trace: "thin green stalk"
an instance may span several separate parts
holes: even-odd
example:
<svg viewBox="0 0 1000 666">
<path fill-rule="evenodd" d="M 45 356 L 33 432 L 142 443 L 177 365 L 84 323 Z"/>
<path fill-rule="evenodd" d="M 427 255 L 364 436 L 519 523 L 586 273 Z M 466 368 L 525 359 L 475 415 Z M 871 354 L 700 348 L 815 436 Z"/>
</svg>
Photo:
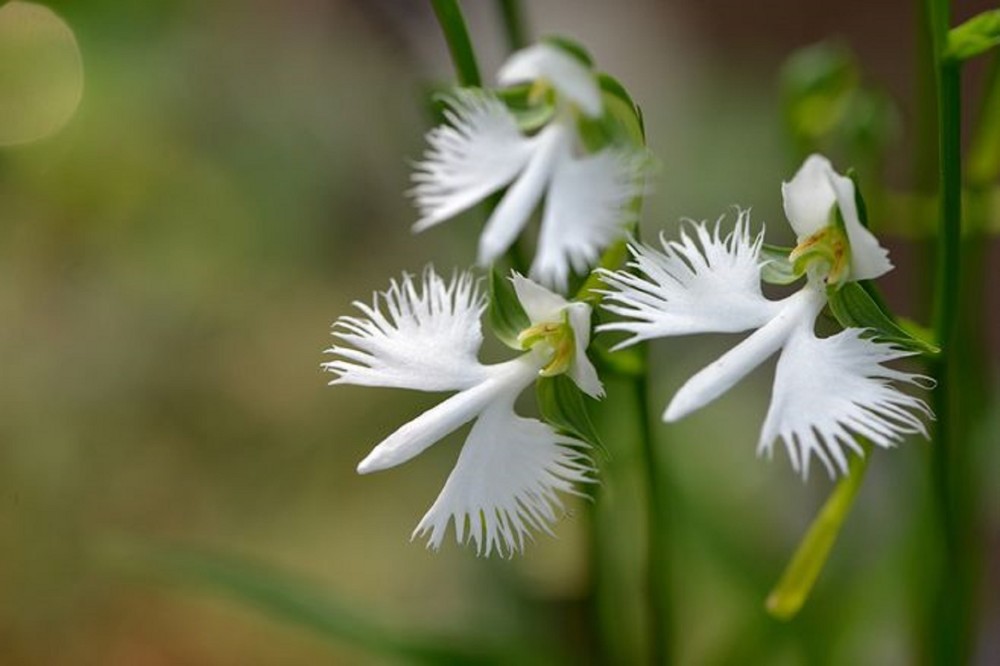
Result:
<svg viewBox="0 0 1000 666">
<path fill-rule="evenodd" d="M 465 21 L 457 0 L 430 0 L 434 11 L 447 43 L 455 68 L 459 84 L 464 87 L 477 87 L 481 85 L 481 79 L 477 63 Z"/>
<path fill-rule="evenodd" d="M 520 0 L 497 0 L 498 7 L 504 26 L 508 49 L 514 51 L 524 48 L 527 44 L 527 30 L 522 7 Z"/>
<path fill-rule="evenodd" d="M 650 631 L 649 642 L 650 663 L 656 665 L 672 663 L 673 624 L 671 614 L 670 551 L 667 508 L 668 504 L 667 485 L 661 471 L 661 464 L 652 430 L 653 422 L 649 406 L 649 370 L 642 375 L 633 379 L 633 390 L 640 417 L 641 449 L 648 496 L 646 517 L 647 521 L 647 547 L 646 564 L 648 581 L 647 608 Z M 640 349 L 645 367 L 647 354 L 646 343 L 641 343 Z"/>
<path fill-rule="evenodd" d="M 938 168 L 940 204 L 934 296 L 933 323 L 937 341 L 942 351 L 932 369 L 938 384 L 933 394 L 937 420 L 932 447 L 931 476 L 943 556 L 931 605 L 929 634 L 933 641 L 927 654 L 933 664 L 966 664 L 970 653 L 971 621 L 970 607 L 971 593 L 964 541 L 966 512 L 957 500 L 957 491 L 965 486 L 966 469 L 955 416 L 955 406 L 960 400 L 961 385 L 956 381 L 955 364 L 957 341 L 957 318 L 961 279 L 961 111 L 960 64 L 945 57 L 950 20 L 950 0 L 924 0 L 924 15 L 931 32 L 935 66 L 935 84 L 938 124 Z"/>
<path fill-rule="evenodd" d="M 865 455 L 853 458 L 848 473 L 838 481 L 833 491 L 812 523 L 777 584 L 768 597 L 765 605 L 771 615 L 782 620 L 789 620 L 797 614 L 807 599 L 826 562 L 843 524 L 850 511 L 865 475 L 871 457 L 872 445 L 862 442 Z"/>
</svg>

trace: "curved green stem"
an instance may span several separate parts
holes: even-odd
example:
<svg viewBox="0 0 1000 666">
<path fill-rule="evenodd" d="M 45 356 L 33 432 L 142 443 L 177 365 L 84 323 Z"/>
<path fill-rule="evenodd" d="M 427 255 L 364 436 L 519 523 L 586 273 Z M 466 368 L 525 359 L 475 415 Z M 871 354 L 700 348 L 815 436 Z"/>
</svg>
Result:
<svg viewBox="0 0 1000 666">
<path fill-rule="evenodd" d="M 514 51 L 524 48 L 527 44 L 527 29 L 520 0 L 497 0 L 498 7 L 504 27 L 508 49 Z"/>
<path fill-rule="evenodd" d="M 430 0 L 431 4 L 447 43 L 454 64 L 459 84 L 465 87 L 477 87 L 481 85 L 481 79 L 476 59 L 464 18 L 457 0 Z"/>
</svg>

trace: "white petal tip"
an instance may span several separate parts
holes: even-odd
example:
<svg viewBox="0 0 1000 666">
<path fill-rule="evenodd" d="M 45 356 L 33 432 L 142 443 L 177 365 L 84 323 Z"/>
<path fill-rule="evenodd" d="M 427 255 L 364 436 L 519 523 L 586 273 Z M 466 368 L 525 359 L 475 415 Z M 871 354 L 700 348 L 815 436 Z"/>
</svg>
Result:
<svg viewBox="0 0 1000 666">
<path fill-rule="evenodd" d="M 664 422 L 671 423 L 675 422 L 687 415 L 688 411 L 681 408 L 678 404 L 675 398 L 667 407 L 663 414 L 662 419 Z"/>
<path fill-rule="evenodd" d="M 369 455 L 357 465 L 356 470 L 358 474 L 367 474 L 378 471 L 384 468 L 384 465 L 379 465 L 375 456 Z"/>
</svg>

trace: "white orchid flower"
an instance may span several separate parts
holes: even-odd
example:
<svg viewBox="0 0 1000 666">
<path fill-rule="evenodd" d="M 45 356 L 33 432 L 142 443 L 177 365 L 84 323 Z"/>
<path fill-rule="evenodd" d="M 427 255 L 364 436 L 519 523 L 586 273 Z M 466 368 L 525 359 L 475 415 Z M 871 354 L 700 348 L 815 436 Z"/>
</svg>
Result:
<svg viewBox="0 0 1000 666">
<path fill-rule="evenodd" d="M 421 214 L 413 229 L 419 232 L 461 213 L 504 187 L 510 186 L 484 227 L 478 247 L 478 264 L 488 266 L 513 244 L 544 197 L 545 201 L 536 253 L 529 273 L 532 278 L 560 291 L 565 291 L 570 270 L 583 273 L 596 263 L 602 249 L 621 236 L 625 225 L 636 219 L 628 204 L 642 190 L 642 159 L 629 149 L 609 148 L 588 155 L 579 136 L 578 115 L 597 119 L 605 113 L 596 73 L 562 49 L 549 43 L 540 43 L 513 54 L 499 72 L 498 81 L 501 86 L 531 82 L 533 98 L 552 92 L 555 108 L 549 123 L 532 135 L 521 132 L 516 119 L 500 99 L 486 90 L 462 89 L 446 100 L 448 124 L 432 129 L 427 136 L 429 147 L 416 167 L 411 193 Z"/>
<path fill-rule="evenodd" d="M 932 415 L 924 402 L 897 389 L 895 384 L 929 385 L 929 379 L 882 365 L 913 354 L 898 347 L 869 338 L 865 329 L 849 328 L 827 338 L 816 337 L 815 319 L 827 303 L 826 284 L 873 277 L 891 269 L 885 251 L 857 219 L 853 182 L 836 174 L 824 157 L 812 156 L 783 190 L 786 210 L 802 242 L 791 255 L 806 259 L 807 282 L 800 291 L 778 302 L 765 298 L 761 291 L 762 235 L 750 236 L 748 212 L 741 212 L 733 232 L 721 238 L 718 223 L 711 232 L 704 223 L 694 226 L 695 238 L 684 232 L 680 241 L 661 240 L 661 250 L 640 243 L 630 246 L 633 273 L 603 271 L 602 278 L 612 290 L 605 292 L 604 308 L 629 319 L 599 326 L 598 331 L 623 331 L 633 334 L 618 347 L 653 338 L 700 333 L 754 331 L 751 335 L 686 382 L 665 409 L 664 420 L 672 423 L 713 401 L 775 353 L 780 353 L 773 385 L 771 403 L 759 438 L 758 453 L 771 454 L 774 441 L 781 438 L 794 468 L 807 478 L 811 458 L 815 455 L 833 476 L 849 469 L 844 448 L 863 454 L 854 436 L 861 435 L 880 447 L 890 447 L 908 434 L 928 434 L 920 416 Z M 847 231 L 833 227 L 837 207 Z"/>
<path fill-rule="evenodd" d="M 364 316 L 342 316 L 333 325 L 333 335 L 343 343 L 326 350 L 338 358 L 323 365 L 338 376 L 329 383 L 458 392 L 390 434 L 358 465 L 359 474 L 374 472 L 404 463 L 468 422 L 474 422 L 455 466 L 436 501 L 417 526 L 412 536 L 428 536 L 428 546 L 437 550 L 452 519 L 458 542 L 473 541 L 479 554 L 520 552 L 532 529 L 548 532 L 562 506 L 559 493 L 579 494 L 573 485 L 593 481 L 593 467 L 583 442 L 561 434 L 545 423 L 515 414 L 514 400 L 541 375 L 567 374 L 582 390 L 594 397 L 602 397 L 603 388 L 584 351 L 590 339 L 590 305 L 570 302 L 521 276 L 513 276 L 514 288 L 532 324 L 521 336 L 526 353 L 509 361 L 486 365 L 476 359 L 483 339 L 479 320 L 487 303 L 470 273 L 457 274 L 448 282 L 427 268 L 419 284 L 409 275 L 374 296 L 372 304 L 354 303 Z"/>
</svg>

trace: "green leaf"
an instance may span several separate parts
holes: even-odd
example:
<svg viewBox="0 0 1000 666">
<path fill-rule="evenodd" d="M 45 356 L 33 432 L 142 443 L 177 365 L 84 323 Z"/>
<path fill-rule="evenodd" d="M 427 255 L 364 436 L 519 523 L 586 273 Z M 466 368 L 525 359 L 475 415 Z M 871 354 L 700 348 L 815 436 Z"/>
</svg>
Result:
<svg viewBox="0 0 1000 666">
<path fill-rule="evenodd" d="M 606 454 L 605 448 L 587 410 L 583 394 L 572 380 L 566 374 L 556 376 L 539 378 L 536 382 L 536 393 L 539 409 L 543 419 L 558 429 L 590 444 Z"/>
<path fill-rule="evenodd" d="M 228 597 L 246 606 L 254 607 L 276 619 L 308 628 L 325 637 L 361 647 L 373 653 L 415 664 L 439 665 L 452 664 L 478 665 L 516 663 L 516 659 L 526 657 L 496 640 L 473 639 L 453 636 L 439 637 L 405 633 L 387 626 L 381 621 L 359 614 L 356 604 L 336 600 L 320 592 L 321 586 L 270 566 L 222 553 L 161 543 L 117 539 L 105 542 L 97 553 L 101 565 L 117 573 L 182 586 L 206 593 Z"/>
<path fill-rule="evenodd" d="M 552 45 L 562 50 L 588 68 L 593 68 L 594 62 L 588 50 L 576 41 L 567 37 L 558 35 L 548 35 L 541 38 L 539 41 Z"/>
<path fill-rule="evenodd" d="M 930 342 L 914 336 L 894 322 L 892 318 L 883 311 L 876 302 L 859 283 L 850 282 L 837 289 L 827 289 L 829 306 L 833 315 L 842 326 L 867 328 L 873 330 L 877 339 L 896 344 L 904 348 L 927 355 L 936 355 L 941 350 Z"/>
<path fill-rule="evenodd" d="M 766 244 L 762 244 L 760 254 L 766 261 L 761 270 L 761 279 L 770 284 L 785 285 L 793 283 L 801 278 L 801 274 L 797 274 L 792 263 L 788 258 L 793 249 Z"/>
<path fill-rule="evenodd" d="M 522 350 L 521 346 L 517 339 L 518 334 L 530 326 L 531 322 L 520 303 L 511 282 L 494 269 L 490 271 L 489 282 L 490 300 L 488 310 L 488 321 L 495 335 L 505 344 L 513 349 Z"/>
<path fill-rule="evenodd" d="M 958 61 L 964 61 L 979 55 L 1000 44 L 1000 8 L 981 13 L 949 31 L 944 56 L 947 60 Z"/>
</svg>

